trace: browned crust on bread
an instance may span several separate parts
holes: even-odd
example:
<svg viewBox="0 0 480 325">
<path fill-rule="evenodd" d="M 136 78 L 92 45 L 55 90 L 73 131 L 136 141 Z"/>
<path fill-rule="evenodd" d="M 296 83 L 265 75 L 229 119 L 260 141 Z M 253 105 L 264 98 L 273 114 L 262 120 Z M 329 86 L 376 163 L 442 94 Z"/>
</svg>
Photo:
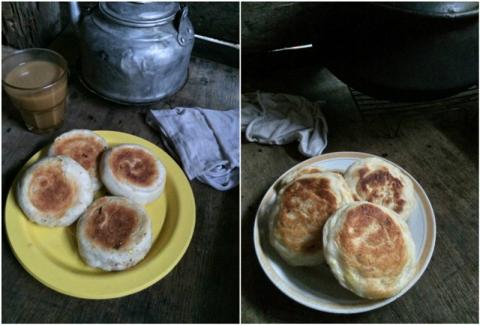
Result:
<svg viewBox="0 0 480 325">
<path fill-rule="evenodd" d="M 393 279 L 401 273 L 408 260 L 406 245 L 403 238 L 401 229 L 392 217 L 379 208 L 370 204 L 362 204 L 348 211 L 344 222 L 336 238 L 337 245 L 341 248 L 345 264 L 359 272 L 364 278 L 389 277 Z"/>
<path fill-rule="evenodd" d="M 330 188 L 330 180 L 323 178 L 306 178 L 304 179 L 298 179 L 289 185 L 284 191 L 281 198 L 280 209 L 277 217 L 276 230 L 278 234 L 282 239 L 284 245 L 293 251 L 309 253 L 317 251 L 323 247 L 322 240 L 322 235 L 323 227 L 327 219 L 334 213 L 337 208 L 337 201 Z"/>
<path fill-rule="evenodd" d="M 393 202 L 393 210 L 398 213 L 402 212 L 406 203 L 402 197 L 404 185 L 401 180 L 395 177 L 384 167 L 380 169 L 371 171 L 366 166 L 358 171 L 359 177 L 356 190 L 366 201 L 378 203 L 389 207 Z M 385 195 L 380 191 L 385 188 L 392 195 Z"/>
<path fill-rule="evenodd" d="M 100 156 L 105 149 L 104 145 L 93 136 L 85 135 L 76 135 L 74 136 L 70 136 L 66 138 L 55 141 L 53 150 L 55 155 L 63 155 L 68 156 L 80 164 L 84 168 L 90 172 L 96 171 Z"/>
<path fill-rule="evenodd" d="M 74 181 L 66 177 L 63 172 L 61 162 L 53 162 L 39 167 L 33 172 L 28 191 L 28 196 L 30 201 L 35 208 L 44 213 L 47 213 L 55 217 L 62 217 L 65 213 L 72 205 L 76 198 L 76 185 Z"/>
<path fill-rule="evenodd" d="M 88 212 L 86 227 L 86 234 L 92 241 L 107 249 L 120 249 L 129 243 L 131 234 L 135 231 L 139 223 L 139 219 L 138 212 L 132 208 L 117 201 L 111 201 L 107 198 L 102 198 L 97 200 L 92 208 Z"/>
<path fill-rule="evenodd" d="M 152 185 L 158 177 L 159 172 L 156 163 L 155 158 L 150 154 L 144 150 L 137 148 L 125 147 L 123 148 L 119 148 L 112 150 L 112 152 L 108 162 L 113 174 L 119 179 L 139 186 L 146 187 Z"/>
<path fill-rule="evenodd" d="M 308 168 L 304 168 L 297 172 L 296 177 L 294 178 L 298 178 L 303 175 L 313 174 L 317 173 L 321 173 L 323 170 L 317 167 L 306 167 Z"/>
</svg>

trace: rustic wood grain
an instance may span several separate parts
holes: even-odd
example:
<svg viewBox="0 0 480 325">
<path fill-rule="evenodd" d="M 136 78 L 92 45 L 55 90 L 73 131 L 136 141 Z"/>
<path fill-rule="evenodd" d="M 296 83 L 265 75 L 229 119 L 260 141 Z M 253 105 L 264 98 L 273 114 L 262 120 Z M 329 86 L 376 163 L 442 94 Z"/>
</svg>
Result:
<svg viewBox="0 0 480 325">
<path fill-rule="evenodd" d="M 239 272 L 238 237 L 239 193 L 238 188 L 225 192 L 219 192 L 197 181 L 190 181 L 195 196 L 197 221 L 192 241 L 185 255 L 177 266 L 162 280 L 137 294 L 121 298 L 97 301 L 79 299 L 66 296 L 47 288 L 27 273 L 12 254 L 5 232 L 3 232 L 2 253 L 2 321 L 6 323 L 139 323 L 216 322 L 225 323 L 238 322 Z M 22 124 L 20 117 L 3 92 L 2 101 L 2 176 L 3 204 L 15 176 L 26 161 L 38 150 L 45 146 L 61 133 L 74 128 L 113 130 L 130 133 L 144 138 L 162 147 L 159 135 L 145 124 L 145 115 L 148 108 L 121 107 L 94 96 L 81 86 L 77 78 L 76 65 L 78 55 L 77 40 L 65 35 L 60 41 L 51 46 L 64 55 L 70 63 L 69 103 L 65 123 L 61 129 L 49 135 L 38 135 L 28 132 Z M 179 93 L 152 107 L 195 106 L 223 109 L 238 107 L 238 70 L 224 65 L 194 57 L 191 62 L 188 82 Z"/>
<path fill-rule="evenodd" d="M 58 2 L 2 2 L 2 33 L 3 43 L 19 49 L 31 47 L 45 47 L 61 32 L 66 25 L 66 20 L 61 18 L 60 6 Z"/>
<path fill-rule="evenodd" d="M 249 323 L 358 323 L 428 323 L 432 322 L 467 323 L 478 323 L 478 99 L 466 110 L 438 114 L 428 118 L 424 117 L 403 121 L 397 137 L 381 136 L 389 126 L 380 122 L 363 124 L 347 87 L 319 66 L 305 67 L 260 71 L 242 74 L 242 91 L 260 90 L 298 94 L 314 100 L 322 99 L 326 101 L 324 108 L 329 125 L 328 145 L 325 153 L 339 151 L 360 151 L 383 156 L 402 166 L 414 176 L 424 188 L 431 201 L 436 215 L 437 229 L 436 245 L 433 257 L 426 271 L 414 287 L 396 301 L 378 310 L 356 315 L 334 315 L 313 310 L 296 303 L 278 290 L 265 275 L 256 258 L 253 246 L 253 224 L 257 208 L 264 194 L 277 177 L 296 164 L 306 159 L 298 153 L 297 143 L 284 146 L 269 146 L 242 142 L 242 285 L 242 322 Z"/>
</svg>

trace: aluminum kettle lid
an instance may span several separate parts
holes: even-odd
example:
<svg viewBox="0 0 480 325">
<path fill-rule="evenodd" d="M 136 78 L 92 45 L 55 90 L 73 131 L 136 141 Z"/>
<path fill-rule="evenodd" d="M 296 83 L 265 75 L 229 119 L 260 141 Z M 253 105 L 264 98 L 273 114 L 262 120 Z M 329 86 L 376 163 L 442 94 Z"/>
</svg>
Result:
<svg viewBox="0 0 480 325">
<path fill-rule="evenodd" d="M 132 26 L 145 26 L 145 27 L 158 25 L 173 20 L 180 7 L 179 3 L 173 2 L 100 2 L 99 7 L 101 12 L 113 20 L 121 24 Z"/>
</svg>

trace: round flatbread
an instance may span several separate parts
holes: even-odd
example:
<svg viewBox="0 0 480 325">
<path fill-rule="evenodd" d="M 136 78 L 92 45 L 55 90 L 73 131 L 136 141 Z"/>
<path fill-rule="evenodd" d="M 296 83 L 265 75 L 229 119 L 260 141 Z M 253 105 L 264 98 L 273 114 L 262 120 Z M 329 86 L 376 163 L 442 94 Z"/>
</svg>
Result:
<svg viewBox="0 0 480 325">
<path fill-rule="evenodd" d="M 101 179 L 110 193 L 120 196 L 127 197 L 141 204 L 146 204 L 156 199 L 160 196 L 164 189 L 166 178 L 166 172 L 164 166 L 156 156 L 143 146 L 131 144 L 123 144 L 114 147 L 106 151 L 102 158 L 100 167 Z"/>
<path fill-rule="evenodd" d="M 394 211 L 401 216 L 404 220 L 408 219 L 416 203 L 413 184 L 409 177 L 397 167 L 382 159 L 373 157 L 359 160 L 350 166 L 345 173 L 345 179 L 352 191 L 359 199 L 381 205 Z"/>
<path fill-rule="evenodd" d="M 327 219 L 339 208 L 348 203 L 353 202 L 352 196 L 346 183 L 341 175 L 331 172 L 317 172 L 309 173 L 302 173 L 281 189 L 270 219 L 270 242 L 282 258 L 288 263 L 295 266 L 304 265 L 316 265 L 323 262 L 322 230 Z"/>
<path fill-rule="evenodd" d="M 312 167 L 308 166 L 303 168 L 293 170 L 288 173 L 283 177 L 282 178 L 278 184 L 279 188 L 283 187 L 291 182 L 295 179 L 298 178 L 303 175 L 320 173 L 325 171 L 317 167 Z"/>
<path fill-rule="evenodd" d="M 101 183 L 99 179 L 98 167 L 101 155 L 108 147 L 106 140 L 92 131 L 88 130 L 71 130 L 71 131 L 64 133 L 56 138 L 49 149 L 48 156 L 54 156 L 61 155 L 68 156 L 77 162 L 88 171 L 92 179 L 92 184 L 95 191 L 99 190 L 101 187 Z"/>
<path fill-rule="evenodd" d="M 325 258 L 333 273 L 342 286 L 362 297 L 370 299 L 379 299 L 394 296 L 406 286 L 413 274 L 415 259 L 415 247 L 411 234 L 407 225 L 398 214 L 382 206 L 363 201 L 349 204 L 340 209 L 327 221 L 323 230 L 323 241 Z"/>
<path fill-rule="evenodd" d="M 55 227 L 69 226 L 81 215 L 92 201 L 94 193 L 88 172 L 79 164 L 69 157 L 63 156 L 43 158 L 26 170 L 19 182 L 17 188 L 17 201 L 22 210 L 30 220 L 42 226 Z"/>
<path fill-rule="evenodd" d="M 147 215 L 142 206 L 126 198 L 122 197 L 107 196 L 98 199 L 88 208 L 79 220 L 77 226 L 77 237 L 79 252 L 81 256 L 88 265 L 107 271 L 122 270 L 134 266 L 144 258 L 150 249 L 152 244 L 151 223 L 150 219 Z"/>
</svg>

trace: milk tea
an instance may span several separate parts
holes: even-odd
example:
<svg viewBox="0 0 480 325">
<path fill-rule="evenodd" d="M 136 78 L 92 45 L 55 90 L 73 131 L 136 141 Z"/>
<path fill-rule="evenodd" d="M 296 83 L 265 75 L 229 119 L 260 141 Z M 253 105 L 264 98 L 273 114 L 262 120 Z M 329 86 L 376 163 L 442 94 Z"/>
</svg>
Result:
<svg viewBox="0 0 480 325">
<path fill-rule="evenodd" d="M 20 64 L 7 73 L 4 79 L 4 87 L 14 105 L 19 109 L 24 120 L 29 130 L 40 133 L 53 131 L 61 126 L 63 122 L 66 103 L 67 91 L 67 74 L 61 66 L 55 63 L 48 61 L 39 59 L 26 62 Z"/>
</svg>

